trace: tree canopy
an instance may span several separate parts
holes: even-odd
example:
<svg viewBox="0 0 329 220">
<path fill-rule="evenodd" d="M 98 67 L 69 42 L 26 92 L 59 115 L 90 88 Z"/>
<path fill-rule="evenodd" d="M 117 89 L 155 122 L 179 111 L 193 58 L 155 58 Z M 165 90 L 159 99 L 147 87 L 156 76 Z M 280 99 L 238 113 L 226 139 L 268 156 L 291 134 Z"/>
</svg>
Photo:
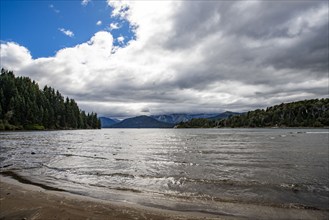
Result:
<svg viewBox="0 0 329 220">
<path fill-rule="evenodd" d="M 193 120 L 183 123 L 178 124 L 177 128 L 187 128 L 232 127 L 329 127 L 329 98 L 325 99 L 314 99 L 295 102 L 288 103 L 284 103 L 263 109 L 259 109 L 225 119 L 219 120 L 211 120 L 207 119 L 197 120 Z"/>
<path fill-rule="evenodd" d="M 91 129 L 100 128 L 100 122 L 95 112 L 90 114 L 80 110 L 75 100 L 67 98 L 66 99 L 57 91 L 50 87 L 46 86 L 41 90 L 36 82 L 27 77 L 16 77 L 12 71 L 1 69 L 0 82 L 0 130 L 18 130 L 25 129 L 29 130 L 54 129 Z"/>
</svg>

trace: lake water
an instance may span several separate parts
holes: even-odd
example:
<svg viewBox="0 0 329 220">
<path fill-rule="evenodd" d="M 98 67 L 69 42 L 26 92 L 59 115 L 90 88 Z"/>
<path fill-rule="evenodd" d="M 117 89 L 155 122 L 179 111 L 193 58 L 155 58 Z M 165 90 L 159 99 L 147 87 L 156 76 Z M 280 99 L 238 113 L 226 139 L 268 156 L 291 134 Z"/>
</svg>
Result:
<svg viewBox="0 0 329 220">
<path fill-rule="evenodd" d="M 149 206 L 171 209 L 216 212 L 216 203 L 223 202 L 262 205 L 276 207 L 305 208 L 329 210 L 329 170 L 328 129 L 104 129 L 100 130 L 53 131 L 35 132 L 0 132 L 0 171 L 5 175 L 11 175 L 26 181 L 44 186 L 107 200 L 122 201 Z"/>
</svg>

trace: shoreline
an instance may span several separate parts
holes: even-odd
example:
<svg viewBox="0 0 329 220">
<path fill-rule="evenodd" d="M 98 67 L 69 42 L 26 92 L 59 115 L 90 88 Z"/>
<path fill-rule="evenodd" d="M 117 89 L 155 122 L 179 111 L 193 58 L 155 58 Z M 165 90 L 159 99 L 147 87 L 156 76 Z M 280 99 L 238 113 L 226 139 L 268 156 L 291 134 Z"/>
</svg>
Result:
<svg viewBox="0 0 329 220">
<path fill-rule="evenodd" d="M 0 219 L 6 220 L 7 219 L 38 219 L 42 220 L 47 219 L 95 219 L 99 220 L 112 219 L 124 220 L 129 219 L 153 219 L 155 220 L 176 219 L 224 219 L 219 216 L 213 216 L 209 214 L 195 213 L 188 213 L 141 206 L 142 205 L 121 202 L 107 201 L 62 191 L 47 190 L 38 186 L 22 183 L 14 179 L 0 175 Z"/>
<path fill-rule="evenodd" d="M 100 128 L 92 129 L 94 128 L 82 129 L 53 129 L 33 130 L 24 129 L 10 130 L 0 130 L 0 133 L 5 133 L 26 132 L 43 132 L 64 131 L 75 131 L 94 130 L 113 129 L 117 130 L 122 129 L 171 129 L 179 129 L 177 130 L 184 129 L 216 129 L 220 130 L 231 129 L 258 129 L 271 129 L 276 130 L 274 129 L 291 130 L 300 130 L 304 129 L 317 130 L 325 130 L 329 129 L 329 127 L 288 127 L 284 126 L 280 127 L 193 127 L 179 128 L 175 126 L 171 128 L 107 128 L 109 127 L 104 128 Z"/>
<path fill-rule="evenodd" d="M 38 186 L 20 182 L 10 177 L 0 175 L 0 219 L 41 219 L 116 219 L 152 219 L 156 220 L 169 219 L 178 219 L 182 220 L 189 219 L 282 219 L 327 219 L 329 212 L 322 210 L 314 210 L 287 208 L 283 208 L 243 204 L 235 204 L 223 202 L 217 203 L 219 212 L 212 214 L 202 210 L 188 211 L 171 210 L 152 207 L 131 203 L 125 202 L 107 201 L 62 191 L 56 191 L 42 188 Z"/>
</svg>

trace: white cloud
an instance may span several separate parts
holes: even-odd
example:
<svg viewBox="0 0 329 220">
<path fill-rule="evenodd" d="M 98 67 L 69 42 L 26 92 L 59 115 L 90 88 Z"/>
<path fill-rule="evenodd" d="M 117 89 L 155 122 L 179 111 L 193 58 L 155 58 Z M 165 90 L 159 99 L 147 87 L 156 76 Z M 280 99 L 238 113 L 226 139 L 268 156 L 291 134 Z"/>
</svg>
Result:
<svg viewBox="0 0 329 220">
<path fill-rule="evenodd" d="M 32 57 L 29 51 L 25 47 L 21 46 L 16 43 L 12 42 L 9 42 L 5 43 L 1 43 L 0 50 L 0 61 L 1 67 L 15 71 L 19 70 L 23 67 L 27 65 L 32 62 Z"/>
<path fill-rule="evenodd" d="M 112 15 L 112 17 L 116 17 L 118 16 L 122 18 L 126 18 L 127 13 L 129 8 L 129 4 L 128 1 L 124 0 L 116 1 L 107 0 L 108 4 L 113 8 Z"/>
<path fill-rule="evenodd" d="M 67 36 L 72 38 L 73 36 L 74 38 L 74 34 L 71 30 L 67 30 L 63 28 L 61 28 L 57 29 Z"/>
<path fill-rule="evenodd" d="M 82 0 L 81 4 L 84 6 L 87 6 L 88 4 L 91 0 Z"/>
<path fill-rule="evenodd" d="M 121 28 L 120 27 L 118 23 L 111 23 L 110 26 L 110 30 L 113 30 Z"/>
<path fill-rule="evenodd" d="M 47 84 L 61 90 L 66 94 L 71 94 L 75 93 L 74 90 L 79 93 L 80 89 L 84 89 L 91 82 L 95 83 L 100 74 L 104 69 L 104 64 L 108 62 L 111 55 L 111 51 L 113 43 L 113 39 L 111 34 L 107 32 L 98 32 L 87 42 L 71 48 L 65 48 L 58 51 L 54 57 L 46 58 L 32 59 L 29 52 L 26 48 L 13 43 L 1 44 L 1 66 L 6 68 L 15 70 L 20 75 L 29 75 L 43 85 Z M 77 90 L 73 89 L 74 86 Z M 61 75 L 61 77 L 56 77 Z"/>
<path fill-rule="evenodd" d="M 56 9 L 54 5 L 52 4 L 50 4 L 49 7 L 56 13 L 60 13 L 60 10 Z"/>
<path fill-rule="evenodd" d="M 97 27 L 98 26 L 102 25 L 102 21 L 100 20 L 96 22 Z"/>
<path fill-rule="evenodd" d="M 1 65 L 16 70 L 18 74 L 30 76 L 42 85 L 48 84 L 77 100 L 79 105 L 87 111 L 97 111 L 100 115 L 117 116 L 130 116 L 142 114 L 147 110 L 152 114 L 176 112 L 217 112 L 227 110 L 242 111 L 284 102 L 309 98 L 328 97 L 328 30 L 328 13 L 325 2 L 289 2 L 257 1 L 249 2 L 209 1 L 201 3 L 197 1 L 121 1 L 115 0 L 108 3 L 114 8 L 111 17 L 128 20 L 136 35 L 136 39 L 128 42 L 124 48 L 114 47 L 111 33 L 102 31 L 95 34 L 88 42 L 58 51 L 54 57 L 33 59 L 26 48 L 14 43 L 1 44 Z M 128 39 L 121 36 L 115 39 L 118 43 Z M 119 23 L 112 23 L 113 28 L 119 28 Z"/>
<path fill-rule="evenodd" d="M 123 44 L 125 39 L 123 36 L 119 36 L 117 39 L 118 43 Z"/>
</svg>

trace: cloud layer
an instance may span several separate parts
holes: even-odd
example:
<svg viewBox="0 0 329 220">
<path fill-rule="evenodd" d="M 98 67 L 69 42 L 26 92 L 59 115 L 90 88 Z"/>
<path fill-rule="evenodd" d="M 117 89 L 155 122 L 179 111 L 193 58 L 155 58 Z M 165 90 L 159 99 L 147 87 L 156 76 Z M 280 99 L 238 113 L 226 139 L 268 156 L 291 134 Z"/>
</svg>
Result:
<svg viewBox="0 0 329 220">
<path fill-rule="evenodd" d="M 108 4 L 114 8 L 111 16 L 127 20 L 135 31 L 136 39 L 131 41 L 123 48 L 113 46 L 113 38 L 110 32 L 102 31 L 96 33 L 88 42 L 58 51 L 55 57 L 32 59 L 29 50 L 21 45 L 11 42 L 1 44 L 1 66 L 14 70 L 20 75 L 30 76 L 42 85 L 48 84 L 58 89 L 64 94 L 76 99 L 81 107 L 89 111 L 96 111 L 101 115 L 126 117 L 148 113 L 153 114 L 180 112 L 220 112 L 226 110 L 242 111 L 289 101 L 311 98 L 328 97 L 328 5 L 326 1 L 216 1 L 201 2 L 197 1 L 114 1 L 109 0 Z"/>
</svg>

